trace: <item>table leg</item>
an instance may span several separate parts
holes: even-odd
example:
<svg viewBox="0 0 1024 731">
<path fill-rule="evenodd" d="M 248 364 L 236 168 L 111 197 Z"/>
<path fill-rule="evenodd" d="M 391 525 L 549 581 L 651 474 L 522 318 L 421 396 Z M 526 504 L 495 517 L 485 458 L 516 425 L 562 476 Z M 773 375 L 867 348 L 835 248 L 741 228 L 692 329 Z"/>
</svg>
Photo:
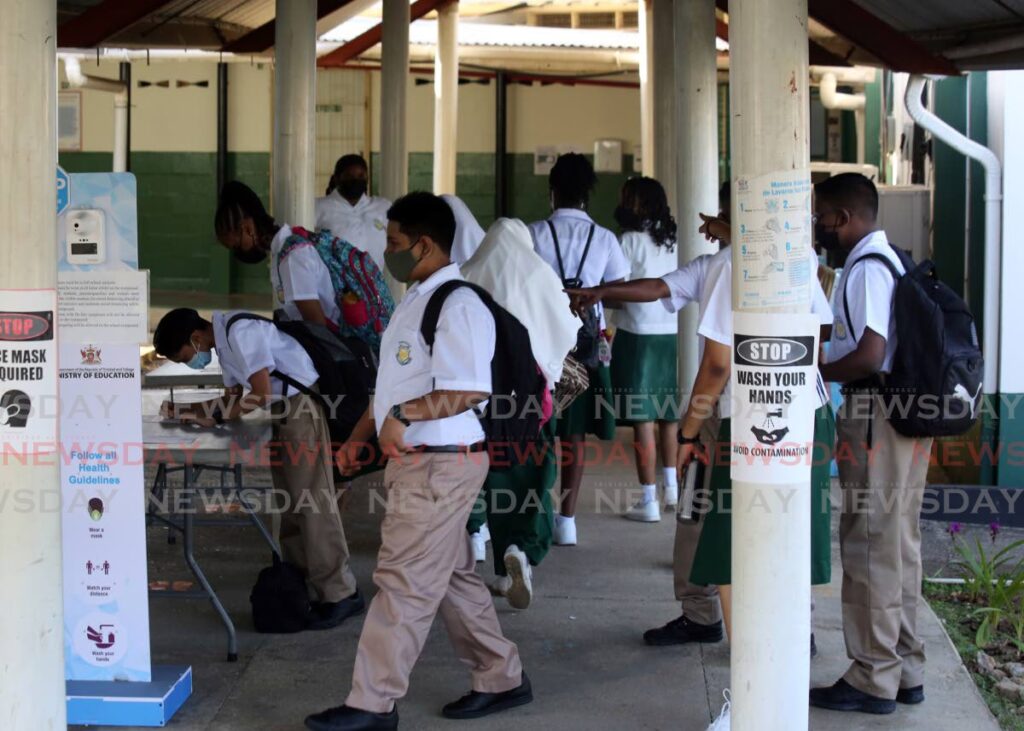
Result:
<svg viewBox="0 0 1024 731">
<path fill-rule="evenodd" d="M 183 472 L 183 488 L 186 508 L 183 518 L 183 531 L 184 557 L 187 564 L 211 602 L 226 628 L 228 636 L 228 650 L 227 661 L 232 662 L 237 661 L 238 655 L 236 631 L 231 619 L 216 593 L 207 579 L 194 556 L 193 526 L 194 520 L 194 499 L 195 491 L 191 484 L 190 467 L 186 466 Z"/>
</svg>

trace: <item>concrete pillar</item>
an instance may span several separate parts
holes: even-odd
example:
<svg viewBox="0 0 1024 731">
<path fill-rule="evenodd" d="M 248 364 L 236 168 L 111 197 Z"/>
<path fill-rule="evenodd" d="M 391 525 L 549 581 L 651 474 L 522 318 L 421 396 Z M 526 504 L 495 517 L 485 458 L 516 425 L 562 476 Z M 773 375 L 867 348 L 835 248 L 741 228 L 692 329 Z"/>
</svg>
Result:
<svg viewBox="0 0 1024 731">
<path fill-rule="evenodd" d="M 276 0 L 273 178 L 273 215 L 279 222 L 311 228 L 315 226 L 314 200 L 317 194 L 314 188 L 315 174 L 316 33 L 317 0 Z"/>
<path fill-rule="evenodd" d="M 653 57 L 660 61 L 648 70 L 652 78 L 653 94 L 652 106 L 653 118 L 653 154 L 643 151 L 645 158 L 650 157 L 653 162 L 653 174 L 664 186 L 670 204 L 676 200 L 676 159 L 675 92 L 673 60 L 675 56 L 675 38 L 673 4 L 672 0 L 653 0 L 652 15 L 652 37 Z"/>
<path fill-rule="evenodd" d="M 778 200 L 778 225 L 798 226 L 801 233 L 792 235 L 794 248 L 810 247 L 809 122 L 807 0 L 731 0 L 730 5 L 730 89 L 732 170 L 733 290 L 734 330 L 739 334 L 762 336 L 769 323 L 739 325 L 741 313 L 749 320 L 752 313 L 774 313 L 798 332 L 809 307 L 814 272 L 803 272 L 788 255 L 788 241 L 780 252 L 769 219 L 750 208 L 767 209 L 763 202 L 790 182 L 801 193 Z M 732 728 L 736 731 L 790 731 L 808 728 L 810 601 L 810 528 L 809 465 L 759 467 L 756 483 L 738 480 L 733 466 L 732 563 L 733 595 L 733 633 L 731 647 Z M 791 431 L 807 427 L 813 418 L 813 399 L 802 399 L 785 408 L 785 420 Z M 733 398 L 733 439 L 745 439 L 736 425 L 742 404 Z M 739 206 L 739 193 L 749 191 L 748 205 Z M 771 265 L 782 261 L 782 270 Z"/>
<path fill-rule="evenodd" d="M 434 70 L 434 143 L 433 158 L 433 193 L 438 194 L 456 194 L 457 133 L 458 105 L 458 25 L 459 3 L 454 0 L 438 9 L 438 40 Z"/>
<path fill-rule="evenodd" d="M 406 103 L 409 72 L 409 29 L 411 18 L 408 0 L 383 0 L 381 70 L 381 128 L 380 132 L 381 166 L 380 192 L 382 196 L 393 201 L 408 191 L 408 160 L 406 126 Z M 394 280 L 385 267 L 384 276 L 397 302 L 404 290 L 404 286 Z"/>
<path fill-rule="evenodd" d="M 655 177 L 654 112 L 654 87 L 652 73 L 655 67 L 655 51 L 653 39 L 654 17 L 654 0 L 642 0 L 638 10 L 640 50 L 639 76 L 640 80 L 641 124 L 641 140 L 642 174 L 648 177 Z"/>
<path fill-rule="evenodd" d="M 0 627 L 0 719 L 4 729 L 62 729 L 66 727 L 63 644 L 62 561 L 58 458 L 51 454 L 40 457 L 41 465 L 32 465 L 32 458 L 0 458 L 0 496 L 26 495 L 29 507 L 18 509 L 9 504 L 0 511 L 0 574 L 5 617 Z M 28 289 L 55 290 L 56 284 L 56 55 L 56 4 L 54 0 L 0 0 L 0 169 L 4 170 L 5 190 L 0 197 L 0 214 L 6 222 L 0 235 L 0 289 Z M 31 255 L 26 257 L 26 242 L 31 242 Z"/>
</svg>

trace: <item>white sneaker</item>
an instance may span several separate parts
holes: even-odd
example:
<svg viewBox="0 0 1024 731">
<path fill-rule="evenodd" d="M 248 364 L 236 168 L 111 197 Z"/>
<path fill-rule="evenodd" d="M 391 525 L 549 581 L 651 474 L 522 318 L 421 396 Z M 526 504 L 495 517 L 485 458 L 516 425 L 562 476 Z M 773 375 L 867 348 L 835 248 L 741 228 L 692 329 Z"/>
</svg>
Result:
<svg viewBox="0 0 1024 731">
<path fill-rule="evenodd" d="M 509 591 L 512 585 L 512 580 L 507 576 L 498 576 L 492 583 L 488 585 L 491 595 L 497 597 L 507 597 Z"/>
<path fill-rule="evenodd" d="M 553 541 L 556 545 L 565 546 L 572 546 L 577 545 L 577 536 L 576 525 L 574 517 L 568 518 L 561 515 L 556 515 L 555 518 Z"/>
<path fill-rule="evenodd" d="M 674 509 L 678 503 L 678 484 L 666 484 L 664 488 L 664 505 L 666 509 Z"/>
<path fill-rule="evenodd" d="M 509 546 L 504 555 L 504 565 L 511 583 L 506 594 L 509 604 L 515 609 L 527 609 L 532 601 L 532 569 L 525 553 L 514 544 Z"/>
<path fill-rule="evenodd" d="M 712 722 L 707 731 L 731 731 L 731 703 L 730 692 L 727 688 L 723 693 L 725 701 L 719 716 Z"/>
<path fill-rule="evenodd" d="M 472 548 L 475 561 L 482 562 L 486 560 L 486 545 L 490 538 L 489 529 L 485 523 L 479 530 L 471 535 Z"/>
<path fill-rule="evenodd" d="M 661 521 L 661 508 L 659 503 L 656 499 L 645 502 L 641 500 L 635 504 L 623 514 L 626 519 L 641 522 L 652 523 Z"/>
</svg>

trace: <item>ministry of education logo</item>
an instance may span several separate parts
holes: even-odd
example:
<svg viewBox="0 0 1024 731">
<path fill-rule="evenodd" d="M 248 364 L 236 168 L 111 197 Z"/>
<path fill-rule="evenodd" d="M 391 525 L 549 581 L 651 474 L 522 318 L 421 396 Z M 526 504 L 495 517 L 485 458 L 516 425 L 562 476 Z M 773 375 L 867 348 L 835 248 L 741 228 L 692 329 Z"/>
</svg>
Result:
<svg viewBox="0 0 1024 731">
<path fill-rule="evenodd" d="M 80 350 L 83 365 L 102 365 L 101 354 L 101 350 L 92 345 L 89 345 Z"/>
</svg>

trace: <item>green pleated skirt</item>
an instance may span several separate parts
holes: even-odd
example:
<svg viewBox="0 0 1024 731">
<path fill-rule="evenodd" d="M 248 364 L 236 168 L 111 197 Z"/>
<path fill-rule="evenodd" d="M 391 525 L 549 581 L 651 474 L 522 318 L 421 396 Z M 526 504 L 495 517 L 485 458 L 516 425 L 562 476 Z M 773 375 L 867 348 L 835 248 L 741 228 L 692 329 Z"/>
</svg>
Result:
<svg viewBox="0 0 1024 731">
<path fill-rule="evenodd" d="M 619 423 L 626 424 L 656 421 L 679 421 L 680 412 L 677 370 L 677 335 L 641 335 L 618 329 L 613 342 L 611 369 L 612 387 Z"/>
<path fill-rule="evenodd" d="M 701 518 L 704 522 L 690 576 L 691 583 L 701 585 L 731 585 L 732 505 L 730 470 L 727 460 L 725 464 L 712 466 L 708 499 L 710 503 L 709 511 Z M 835 442 L 835 425 L 833 412 L 828 404 L 815 411 L 814 448 L 811 473 L 811 576 L 813 585 L 828 584 L 831 579 L 831 541 L 830 464 Z M 731 441 L 731 420 L 723 419 L 717 441 L 727 443 Z M 750 536 L 751 541 L 757 541 L 757 536 Z"/>
<path fill-rule="evenodd" d="M 490 531 L 495 573 L 500 576 L 507 574 L 503 559 L 506 548 L 514 544 L 526 554 L 531 564 L 537 566 L 548 553 L 552 542 L 554 518 L 551 493 L 558 471 L 554 429 L 550 421 L 542 429 L 537 449 L 530 452 L 529 457 L 507 469 L 491 469 L 470 515 L 468 529 L 470 533 L 476 532 L 486 520 Z"/>
</svg>

